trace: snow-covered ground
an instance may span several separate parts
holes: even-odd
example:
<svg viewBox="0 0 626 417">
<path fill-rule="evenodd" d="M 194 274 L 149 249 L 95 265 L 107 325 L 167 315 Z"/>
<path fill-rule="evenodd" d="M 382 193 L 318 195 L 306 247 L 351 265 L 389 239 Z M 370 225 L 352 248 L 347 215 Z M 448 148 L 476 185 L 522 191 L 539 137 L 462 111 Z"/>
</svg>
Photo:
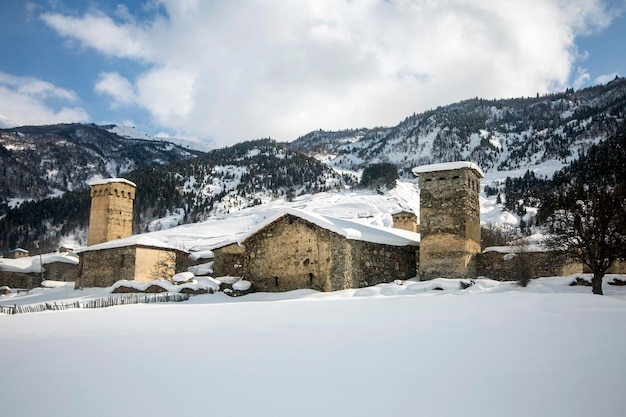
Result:
<svg viewBox="0 0 626 417">
<path fill-rule="evenodd" d="M 458 280 L 408 281 L 324 294 L 308 290 L 272 294 L 260 293 L 232 298 L 221 293 L 194 297 L 183 303 L 134 305 L 87 310 L 0 315 L 0 351 L 3 362 L 0 382 L 1 416 L 181 416 L 194 415 L 229 416 L 499 416 L 623 416 L 626 409 L 626 358 L 626 287 L 605 286 L 605 296 L 592 295 L 589 287 L 568 287 L 573 277 L 535 279 L 528 288 L 481 279 L 474 286 L 460 291 Z M 106 289 L 72 291 L 64 287 L 35 290 L 29 302 L 101 297 Z M 0 296 L 0 304 L 10 304 L 27 295 Z"/>
</svg>

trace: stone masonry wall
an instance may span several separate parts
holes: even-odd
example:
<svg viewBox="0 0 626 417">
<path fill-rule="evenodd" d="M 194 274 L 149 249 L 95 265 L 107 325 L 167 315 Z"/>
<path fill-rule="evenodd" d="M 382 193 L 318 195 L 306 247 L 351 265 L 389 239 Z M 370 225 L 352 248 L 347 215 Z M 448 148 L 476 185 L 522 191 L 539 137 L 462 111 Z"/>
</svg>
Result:
<svg viewBox="0 0 626 417">
<path fill-rule="evenodd" d="M 328 274 L 331 263 L 328 232 L 295 216 L 287 215 L 260 231 L 244 242 L 246 252 L 244 264 L 244 278 L 252 282 L 254 291 L 284 291 L 305 288 L 310 288 L 325 291 L 332 289 Z"/>
<path fill-rule="evenodd" d="M 27 274 L 23 273 L 6 271 L 0 270 L 0 286 L 7 286 L 13 289 L 30 289 L 35 288 L 40 286 L 42 281 L 40 274 Z"/>
<path fill-rule="evenodd" d="M 417 247 L 411 246 L 400 247 L 346 239 L 345 243 L 351 247 L 352 251 L 351 259 L 353 264 L 352 288 L 356 288 L 365 287 L 387 282 L 391 282 L 397 279 L 403 280 L 415 277 L 417 274 Z"/>
<path fill-rule="evenodd" d="M 509 280 L 517 280 L 517 273 L 521 267 L 520 262 L 524 262 L 524 266 L 528 267 L 532 278 L 556 276 L 565 276 L 583 272 L 583 265 L 563 255 L 550 252 L 527 252 L 522 254 L 504 253 L 492 251 L 481 253 L 476 256 L 476 260 L 477 276 L 484 276 L 491 279 L 504 281 Z"/>
<path fill-rule="evenodd" d="M 119 280 L 133 280 L 135 276 L 136 251 L 134 246 L 126 246 L 124 247 L 93 251 L 80 252 L 79 277 L 76 283 L 76 288 L 85 287 L 107 287 Z"/>
<path fill-rule="evenodd" d="M 217 277 L 222 276 L 241 276 L 243 273 L 243 267 L 245 259 L 245 248 L 235 243 L 212 250 L 214 254 L 213 265 L 213 275 Z"/>
<path fill-rule="evenodd" d="M 47 264 L 45 266 L 45 271 L 44 275 L 46 280 L 73 282 L 77 281 L 78 275 L 78 265 L 68 263 L 58 262 Z"/>
</svg>

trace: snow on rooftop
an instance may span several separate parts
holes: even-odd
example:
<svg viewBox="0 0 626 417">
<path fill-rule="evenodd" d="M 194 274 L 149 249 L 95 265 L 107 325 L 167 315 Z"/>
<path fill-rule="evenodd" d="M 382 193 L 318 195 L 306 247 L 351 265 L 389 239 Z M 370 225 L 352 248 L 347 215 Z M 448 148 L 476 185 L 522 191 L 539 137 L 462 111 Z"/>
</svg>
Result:
<svg viewBox="0 0 626 417">
<path fill-rule="evenodd" d="M 130 185 L 137 188 L 136 184 L 124 178 L 107 178 L 105 179 L 95 179 L 88 182 L 89 187 L 90 186 L 101 185 L 112 183 L 124 183 Z"/>
<path fill-rule="evenodd" d="M 480 178 L 484 178 L 484 174 L 479 166 L 472 162 L 464 161 L 457 161 L 459 162 L 438 163 L 436 164 L 424 165 L 413 168 L 412 172 L 416 175 L 423 173 L 440 171 L 460 169 L 467 168 L 475 170 L 479 174 Z"/>
<path fill-rule="evenodd" d="M 142 234 L 136 235 L 126 238 L 114 240 L 78 249 L 73 253 L 78 253 L 124 247 L 131 246 L 143 246 L 164 249 L 182 250 L 180 248 L 149 236 Z"/>
<path fill-rule="evenodd" d="M 78 257 L 71 253 L 49 253 L 46 254 L 23 257 L 15 259 L 7 258 L 0 258 L 0 270 L 9 272 L 32 273 L 41 273 L 41 264 L 45 265 L 57 262 L 66 263 L 74 265 L 78 265 L 79 262 Z"/>
<path fill-rule="evenodd" d="M 318 226 L 343 236 L 348 239 L 395 246 L 415 246 L 419 245 L 420 238 L 419 234 L 405 230 L 388 227 L 383 227 L 359 223 L 351 220 L 343 219 L 312 212 L 290 208 L 279 211 L 273 216 L 264 222 L 257 228 L 246 234 L 240 240 L 242 243 L 255 234 L 272 223 L 286 215 L 292 215 L 303 219 Z"/>
</svg>

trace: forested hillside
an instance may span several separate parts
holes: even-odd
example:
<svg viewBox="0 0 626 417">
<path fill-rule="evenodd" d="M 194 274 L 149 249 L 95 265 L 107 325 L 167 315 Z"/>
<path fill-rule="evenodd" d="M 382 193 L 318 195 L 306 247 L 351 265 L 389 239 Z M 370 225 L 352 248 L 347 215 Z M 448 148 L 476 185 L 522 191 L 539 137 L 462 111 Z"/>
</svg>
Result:
<svg viewBox="0 0 626 417">
<path fill-rule="evenodd" d="M 593 145 L 587 150 L 581 153 L 580 158 L 574 161 L 568 166 L 557 172 L 550 178 L 543 178 L 539 177 L 529 169 L 522 178 L 507 178 L 502 191 L 504 207 L 509 211 L 524 216 L 528 207 L 539 208 L 538 216 L 534 220 L 540 224 L 552 214 L 556 197 L 560 191 L 575 184 L 581 184 L 592 185 L 604 188 L 614 189 L 620 186 L 626 187 L 626 121 L 623 121 L 621 127 L 605 141 Z M 500 190 L 493 190 L 494 194 Z"/>
<path fill-rule="evenodd" d="M 570 89 L 564 92 L 529 98 L 490 100 L 475 98 L 410 116 L 393 128 L 360 129 L 335 132 L 315 131 L 297 139 L 290 145 L 294 148 L 315 155 L 340 169 L 361 170 L 370 163 L 387 162 L 395 163 L 403 177 L 410 177 L 412 167 L 424 164 L 468 160 L 477 163 L 485 172 L 510 170 L 534 166 L 553 159 L 567 165 L 592 145 L 604 140 L 619 127 L 626 114 L 626 78 L 617 78 L 609 83 L 577 91 Z"/>
<path fill-rule="evenodd" d="M 49 250 L 54 250 L 63 235 L 82 243 L 87 225 L 89 201 L 86 182 L 90 178 L 123 176 L 138 184 L 135 205 L 134 232 L 138 233 L 168 225 L 193 222 L 277 198 L 292 198 L 300 194 L 357 185 L 364 170 L 369 167 L 362 184 L 378 184 L 379 178 L 369 178 L 376 167 L 388 167 L 387 187 L 395 177 L 412 180 L 411 168 L 424 164 L 462 160 L 475 161 L 486 173 L 517 171 L 503 184 L 486 184 L 485 195 L 497 195 L 508 211 L 522 217 L 531 206 L 535 211 L 555 186 L 575 176 L 587 181 L 624 176 L 623 126 L 626 115 L 626 78 L 617 78 L 609 83 L 577 91 L 573 90 L 537 97 L 500 100 L 471 99 L 410 116 L 394 127 L 360 128 L 336 132 L 314 131 L 288 144 L 279 144 L 268 139 L 247 142 L 203 154 L 166 142 L 119 136 L 115 127 L 80 124 L 16 128 L 0 131 L 0 251 L 21 246 L 30 250 L 38 239 Z M 562 167 L 566 167 L 552 179 L 537 174 L 540 166 L 550 166 L 550 174 Z M 523 222 L 522 226 L 541 220 L 540 216 Z M 168 218 L 159 224 L 153 221 Z"/>
<path fill-rule="evenodd" d="M 193 222 L 251 205 L 261 204 L 263 200 L 282 197 L 291 198 L 302 193 L 313 193 L 344 185 L 354 185 L 357 178 L 347 175 L 341 175 L 315 159 L 290 149 L 271 140 L 266 139 L 241 143 L 232 147 L 212 151 L 198 158 L 142 168 L 127 173 L 124 177 L 138 184 L 134 208 L 134 234 L 148 230 L 151 220 L 174 214 L 180 223 Z M 16 208 L 8 209 L 6 215 L 0 219 L 0 249 L 4 251 L 17 247 L 33 249 L 37 240 L 47 250 L 55 250 L 60 237 L 75 234 L 77 240 L 84 239 L 84 232 L 88 224 L 90 200 L 88 189 L 70 192 L 58 197 L 23 203 Z"/>
<path fill-rule="evenodd" d="M 59 195 L 68 191 L 84 189 L 88 180 L 95 177 L 111 177 L 120 176 L 138 168 L 166 163 L 181 159 L 189 159 L 203 153 L 184 148 L 168 142 L 121 136 L 115 133 L 115 126 L 99 126 L 88 124 L 60 124 L 47 126 L 26 126 L 0 130 L 0 215 L 9 207 L 23 200 L 38 200 L 54 195 Z"/>
</svg>

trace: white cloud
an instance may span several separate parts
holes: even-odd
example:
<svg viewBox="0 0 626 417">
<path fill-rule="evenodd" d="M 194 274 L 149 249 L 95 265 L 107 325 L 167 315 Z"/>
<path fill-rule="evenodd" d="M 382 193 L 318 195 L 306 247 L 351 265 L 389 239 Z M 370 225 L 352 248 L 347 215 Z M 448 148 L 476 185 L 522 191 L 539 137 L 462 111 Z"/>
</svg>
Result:
<svg viewBox="0 0 626 417">
<path fill-rule="evenodd" d="M 490 98 L 534 95 L 567 86 L 579 56 L 574 43 L 577 36 L 605 28 L 612 19 L 600 0 L 530 0 L 522 2 L 503 0 L 476 1 L 470 0 L 415 1 L 407 0 L 340 2 L 334 0 L 230 1 L 161 0 L 168 17 L 157 15 L 150 21 L 136 22 L 125 7 L 117 10 L 120 21 L 94 11 L 79 17 L 48 13 L 41 18 L 63 36 L 106 55 L 140 61 L 147 70 L 132 79 L 118 73 L 102 73 L 95 90 L 111 96 L 113 105 L 136 105 L 148 110 L 159 127 L 193 136 L 214 138 L 220 145 L 265 136 L 287 141 L 316 128 L 337 129 L 361 126 L 392 125 L 411 113 L 475 96 Z"/>
<path fill-rule="evenodd" d="M 618 73 L 614 72 L 614 73 L 607 74 L 596 77 L 594 81 L 595 84 L 605 84 L 609 82 L 614 80 L 616 77 L 620 77 Z"/>
<path fill-rule="evenodd" d="M 95 86 L 94 90 L 100 94 L 106 94 L 112 97 L 113 100 L 111 104 L 114 109 L 122 105 L 137 104 L 137 99 L 133 84 L 128 80 L 116 72 L 112 73 L 101 73 Z"/>
<path fill-rule="evenodd" d="M 120 25 L 115 23 L 110 17 L 102 14 L 88 14 L 81 18 L 49 13 L 41 14 L 42 20 L 62 36 L 79 40 L 84 47 L 92 47 L 108 55 L 127 58 L 148 58 L 151 52 L 146 48 L 151 42 L 143 40 L 142 36 L 145 32 L 131 22 Z"/>
<path fill-rule="evenodd" d="M 577 73 L 573 83 L 573 88 L 578 89 L 579 89 L 587 84 L 591 78 L 589 73 L 587 69 L 578 67 L 580 68 L 577 69 Z"/>
<path fill-rule="evenodd" d="M 90 120 L 86 111 L 80 107 L 70 107 L 63 105 L 51 105 L 49 101 L 75 103 L 79 100 L 73 91 L 58 87 L 52 84 L 36 78 L 15 76 L 0 71 L 0 119 L 4 120 L 5 125 L 13 124 L 17 125 L 46 124 L 70 122 L 85 122 Z"/>
</svg>

